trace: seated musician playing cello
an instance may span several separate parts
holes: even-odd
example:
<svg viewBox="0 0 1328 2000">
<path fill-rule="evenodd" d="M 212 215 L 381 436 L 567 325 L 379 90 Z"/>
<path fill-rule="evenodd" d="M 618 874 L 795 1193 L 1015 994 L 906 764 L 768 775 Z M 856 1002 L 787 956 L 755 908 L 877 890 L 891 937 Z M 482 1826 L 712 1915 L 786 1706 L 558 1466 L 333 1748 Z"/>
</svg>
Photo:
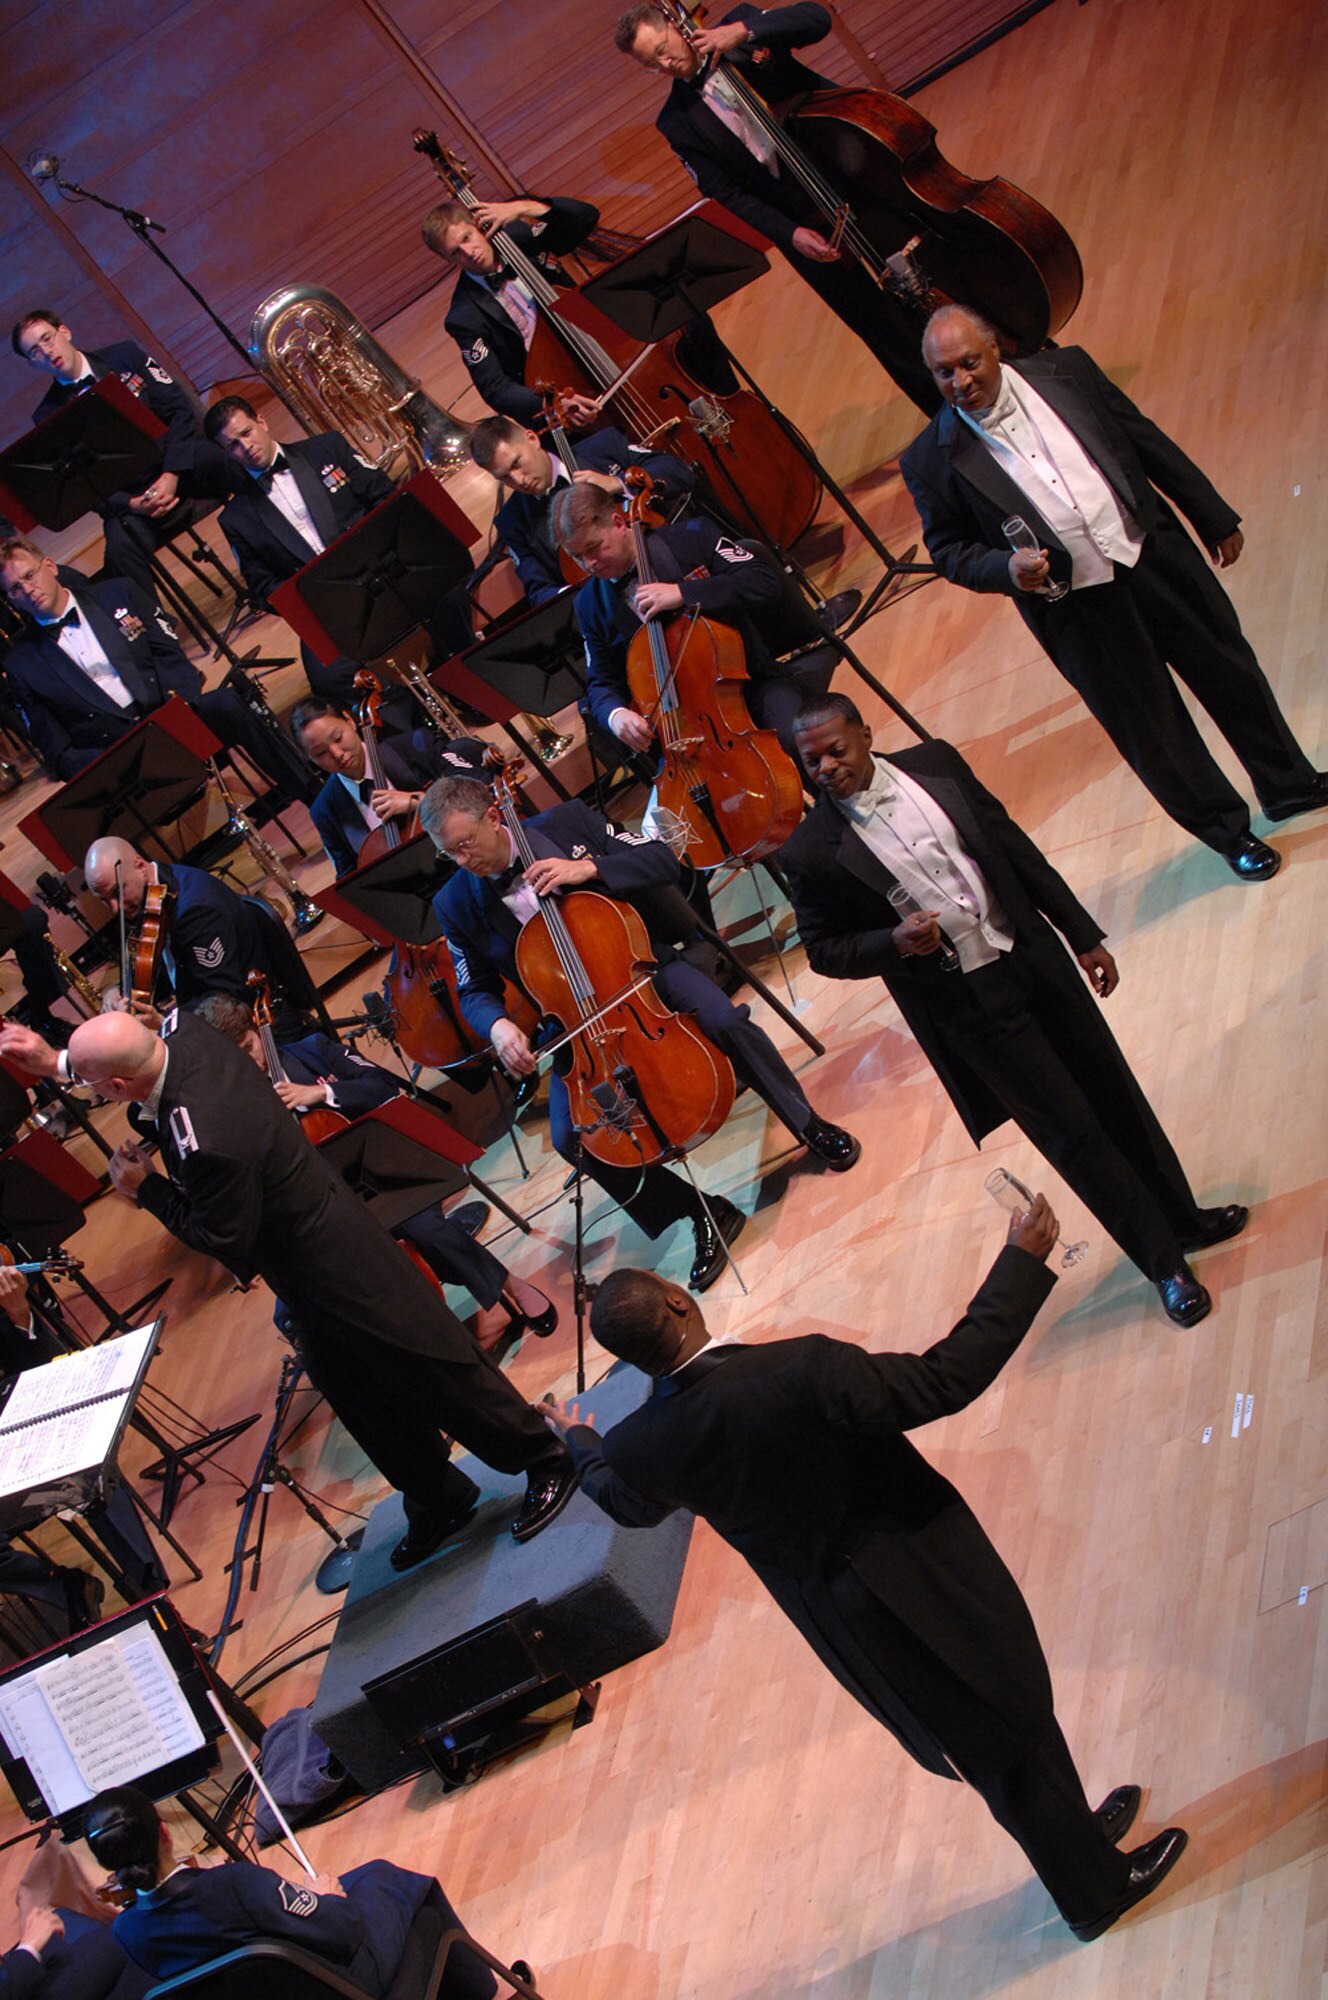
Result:
<svg viewBox="0 0 1328 2000">
<path fill-rule="evenodd" d="M 463 737 L 444 742 L 435 732 L 422 729 L 384 734 L 377 743 L 385 784 L 377 787 L 368 771 L 365 743 L 350 711 L 317 695 L 299 701 L 288 720 L 293 740 L 315 766 L 329 775 L 310 808 L 311 817 L 338 876 L 353 869 L 368 834 L 388 820 L 404 821 L 418 805 L 429 784 L 449 770 L 481 769 L 486 745 L 478 739 Z"/>
<path fill-rule="evenodd" d="M 695 916 L 679 889 L 679 861 L 662 842 L 622 832 L 581 802 L 562 803 L 524 822 L 524 833 L 537 858 L 524 873 L 489 786 L 474 778 L 444 777 L 425 794 L 419 821 L 437 848 L 458 866 L 433 903 L 455 958 L 461 1007 L 474 1031 L 488 1039 L 507 1068 L 518 1076 L 534 1072 L 537 1057 L 526 1034 L 506 1015 L 502 982 L 518 980 L 516 944 L 521 927 L 539 910 L 538 897 L 587 887 L 631 905 L 645 922 L 656 959 L 654 986 L 667 1005 L 692 1017 L 703 1035 L 729 1058 L 740 1080 L 749 1084 L 808 1150 L 839 1172 L 854 1165 L 861 1147 L 852 1134 L 819 1118 L 772 1041 L 750 1018 L 748 1007 L 733 1004 L 701 965 L 710 951 L 697 933 Z M 586 1151 L 585 1169 L 653 1239 L 682 1219 L 692 1222 L 696 1251 L 689 1282 L 699 1292 L 715 1282 L 725 1266 L 724 1244 L 735 1240 L 746 1218 L 723 1197 L 710 1198 L 711 1220 L 689 1180 L 656 1163 L 639 1170 L 607 1165 Z M 549 1094 L 553 1146 L 571 1162 L 579 1147 L 565 1084 L 555 1069 Z"/>
<path fill-rule="evenodd" d="M 635 708 L 627 685 L 627 656 L 632 622 L 690 608 L 738 630 L 750 678 L 744 691 L 754 724 L 775 731 L 788 755 L 795 756 L 792 725 L 805 693 L 826 691 L 834 672 L 835 654 L 813 612 L 791 588 L 765 550 L 727 534 L 713 520 L 698 517 L 648 529 L 647 550 L 656 581 L 639 582 L 632 525 L 612 495 L 593 485 L 576 484 L 559 489 L 550 514 L 554 538 L 589 574 L 574 603 L 586 647 L 588 704 L 595 721 L 634 751 L 648 751 L 656 740 L 653 725 Z"/>
<path fill-rule="evenodd" d="M 482 1309 L 475 1335 L 484 1351 L 499 1360 L 527 1330 L 544 1339 L 557 1330 L 558 1309 L 538 1288 L 516 1277 L 454 1217 L 432 1203 L 391 1228 L 395 1237 L 415 1245 L 441 1280 L 465 1286 Z M 285 1080 L 274 1083 L 282 1102 L 296 1115 L 310 1108 L 327 1107 L 351 1120 L 401 1095 L 401 1079 L 348 1049 L 332 1035 L 316 1030 L 276 1041 Z M 198 1006 L 200 1016 L 244 1051 L 267 1073 L 267 1062 L 250 1007 L 226 995 L 212 995 Z"/>
</svg>

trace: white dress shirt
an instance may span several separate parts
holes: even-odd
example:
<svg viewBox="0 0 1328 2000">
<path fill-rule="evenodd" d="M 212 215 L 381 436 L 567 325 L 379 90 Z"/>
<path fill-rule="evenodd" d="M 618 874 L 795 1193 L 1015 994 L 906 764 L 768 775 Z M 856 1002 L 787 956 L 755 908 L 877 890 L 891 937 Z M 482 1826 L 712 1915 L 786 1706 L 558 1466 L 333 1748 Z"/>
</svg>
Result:
<svg viewBox="0 0 1328 2000">
<path fill-rule="evenodd" d="M 712 65 L 701 86 L 701 96 L 710 109 L 760 164 L 773 174 L 776 170 L 776 147 L 773 140 L 742 100 L 740 93 L 726 73 L 717 62 Z"/>
<path fill-rule="evenodd" d="M 534 300 L 521 281 L 509 275 L 489 281 L 488 288 L 520 334 L 527 352 L 532 345 L 538 322 L 538 317 Z"/>
<path fill-rule="evenodd" d="M 842 809 L 874 856 L 889 870 L 923 910 L 935 910 L 965 973 L 994 962 L 1013 947 L 1014 937 L 1005 914 L 974 860 L 964 851 L 957 828 L 934 798 L 906 773 L 876 757 L 871 784 L 842 803 Z"/>
<path fill-rule="evenodd" d="M 501 901 L 523 928 L 540 911 L 540 902 L 533 889 L 528 885 L 524 873 L 520 873 L 505 890 L 500 892 Z M 515 865 L 520 861 L 509 831 L 509 865 Z"/>
<path fill-rule="evenodd" d="M 343 772 L 338 772 L 336 776 L 352 797 L 369 830 L 374 830 L 383 824 L 369 802 L 361 798 L 360 789 L 361 780 L 354 779 Z"/>
<path fill-rule="evenodd" d="M 66 609 L 78 612 L 77 622 L 59 627 L 55 634 L 55 642 L 63 653 L 117 706 L 123 709 L 132 705 L 133 697 L 90 627 L 85 610 L 71 592 Z M 49 629 L 59 623 L 56 619 L 38 621 Z"/>
<path fill-rule="evenodd" d="M 1138 560 L 1144 537 L 1136 522 L 1121 505 L 1112 487 L 1071 429 L 1038 391 L 1016 371 L 1002 366 L 1000 391 L 991 409 L 975 414 L 958 412 L 1039 512 L 1064 546 L 1072 561 L 1071 589 L 1085 588 L 1112 581 L 1114 564 L 1132 568 Z"/>
<path fill-rule="evenodd" d="M 288 460 L 283 457 L 267 484 L 267 493 L 275 506 L 314 554 L 321 554 L 326 546 L 312 518 Z M 263 472 L 255 472 L 252 477 L 263 478 Z"/>
</svg>

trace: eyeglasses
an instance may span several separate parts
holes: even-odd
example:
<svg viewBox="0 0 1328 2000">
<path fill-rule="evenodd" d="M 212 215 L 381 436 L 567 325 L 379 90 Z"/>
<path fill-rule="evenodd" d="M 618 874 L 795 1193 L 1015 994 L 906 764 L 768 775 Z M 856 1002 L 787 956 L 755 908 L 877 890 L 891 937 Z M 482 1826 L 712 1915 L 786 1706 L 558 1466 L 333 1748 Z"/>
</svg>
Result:
<svg viewBox="0 0 1328 2000">
<path fill-rule="evenodd" d="M 478 826 L 476 833 L 450 845 L 446 845 L 441 842 L 436 843 L 438 850 L 444 857 L 454 861 L 463 861 L 475 854 L 480 844 Z"/>
</svg>

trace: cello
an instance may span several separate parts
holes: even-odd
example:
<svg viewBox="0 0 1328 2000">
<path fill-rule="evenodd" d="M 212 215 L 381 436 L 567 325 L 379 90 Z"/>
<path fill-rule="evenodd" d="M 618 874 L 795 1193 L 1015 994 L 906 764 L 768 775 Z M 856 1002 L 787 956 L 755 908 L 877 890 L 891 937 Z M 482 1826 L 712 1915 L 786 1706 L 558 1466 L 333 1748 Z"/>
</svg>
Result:
<svg viewBox="0 0 1328 2000">
<path fill-rule="evenodd" d="M 251 971 L 245 981 L 251 995 L 254 1026 L 262 1049 L 267 1076 L 274 1086 L 288 1082 L 275 1035 L 267 980 L 261 972 Z M 306 1136 L 315 1145 L 350 1125 L 351 1120 L 329 1105 L 315 1105 L 295 1113 Z"/>
<path fill-rule="evenodd" d="M 733 858 L 755 861 L 774 851 L 790 836 L 803 814 L 801 778 L 774 731 L 754 727 L 741 691 L 748 674 L 738 631 L 686 609 L 667 618 L 647 618 L 629 642 L 626 676 L 636 708 L 657 730 L 663 764 L 656 781 L 657 810 L 681 829 L 675 849 L 700 868 L 711 868 Z M 649 512 L 649 475 L 634 468 L 625 475 L 633 496 L 629 509 L 639 580 L 653 581 L 645 530 L 661 521 Z"/>
<path fill-rule="evenodd" d="M 781 106 L 766 101 L 741 67 L 721 55 L 718 62 L 734 94 L 771 143 L 786 180 L 803 192 L 829 244 L 857 263 L 879 289 L 892 291 L 924 316 L 940 306 L 958 302 L 974 307 L 995 324 L 1009 353 L 1034 353 L 1069 320 L 1082 294 L 1083 272 L 1076 246 L 1056 218 L 1025 192 L 1000 176 L 977 180 L 952 165 L 938 150 L 936 128 L 904 99 L 877 88 L 818 88 Z M 661 13 L 691 42 L 700 16 L 680 0 L 661 0 Z"/>
<path fill-rule="evenodd" d="M 673 431 L 673 449 L 707 476 L 726 514 L 742 532 L 754 532 L 781 546 L 791 546 L 814 520 L 821 497 L 821 481 L 759 399 L 746 389 L 718 395 L 684 365 L 676 349 L 682 334 L 642 347 L 606 320 L 598 339 L 554 313 L 559 291 L 535 260 L 517 246 L 506 231 L 497 228 L 488 235 L 504 267 L 519 280 L 537 308 L 537 324 L 527 363 L 528 380 L 552 379 L 563 388 L 593 397 L 640 444 L 661 445 L 660 431 Z M 472 171 L 432 133 L 420 128 L 413 135 L 414 149 L 428 157 L 455 200 L 472 211 L 482 206 L 471 187 Z"/>
<path fill-rule="evenodd" d="M 631 1170 L 643 1168 L 671 1152 L 688 1150 L 722 1127 L 734 1102 L 735 1082 L 732 1065 L 693 1025 L 658 998 L 650 979 L 654 954 L 644 923 L 636 909 L 593 891 L 578 889 L 568 895 L 540 894 L 538 912 L 522 926 L 515 948 L 519 977 L 543 1018 L 561 1026 L 562 1036 L 539 1051 L 542 1056 L 567 1048 L 571 1057 L 564 1077 L 572 1113 L 586 1150 L 603 1163 Z M 497 807 L 520 864 L 528 869 L 536 858 L 503 777 L 496 786 Z"/>
</svg>

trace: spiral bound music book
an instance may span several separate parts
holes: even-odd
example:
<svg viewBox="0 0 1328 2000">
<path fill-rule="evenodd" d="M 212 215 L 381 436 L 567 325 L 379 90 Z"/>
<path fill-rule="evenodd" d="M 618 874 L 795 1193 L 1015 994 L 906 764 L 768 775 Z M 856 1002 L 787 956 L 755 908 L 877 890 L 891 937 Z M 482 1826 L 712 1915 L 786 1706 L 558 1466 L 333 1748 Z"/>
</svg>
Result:
<svg viewBox="0 0 1328 2000">
<path fill-rule="evenodd" d="M 116 1338 L 67 1354 L 12 1378 L 0 1410 L 0 1504 L 21 1495 L 65 1505 L 58 1495 L 101 1470 L 114 1450 L 155 1347 L 162 1321 L 158 1320 Z"/>
</svg>

